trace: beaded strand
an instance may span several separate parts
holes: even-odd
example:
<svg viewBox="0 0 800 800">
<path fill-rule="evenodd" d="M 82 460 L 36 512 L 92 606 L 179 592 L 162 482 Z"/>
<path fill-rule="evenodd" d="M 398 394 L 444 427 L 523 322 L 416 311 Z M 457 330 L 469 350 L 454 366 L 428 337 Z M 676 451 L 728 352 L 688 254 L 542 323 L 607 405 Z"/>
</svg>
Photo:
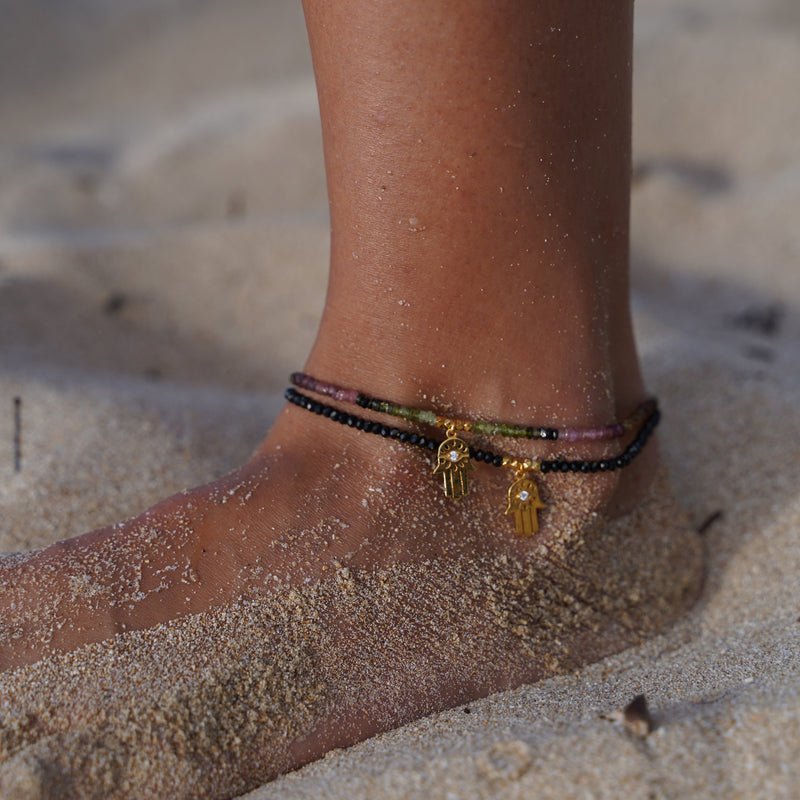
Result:
<svg viewBox="0 0 800 800">
<path fill-rule="evenodd" d="M 354 389 L 349 389 L 320 381 L 307 374 L 294 372 L 290 379 L 293 385 L 314 393 L 330 397 L 338 401 L 421 424 L 447 429 L 448 431 L 473 433 L 478 435 L 547 440 L 561 440 L 569 442 L 590 441 L 606 441 L 620 438 L 640 425 L 643 420 L 649 416 L 655 406 L 654 399 L 647 399 L 628 417 L 624 420 L 593 428 L 573 428 L 559 429 L 550 427 L 522 425 L 482 420 L 461 420 L 439 415 L 432 411 L 406 406 L 382 399 L 370 397 Z"/>
<path fill-rule="evenodd" d="M 573 472 L 590 473 L 610 471 L 624 468 L 639 454 L 659 422 L 661 415 L 659 409 L 655 407 L 645 420 L 631 444 L 617 457 L 594 460 L 542 459 L 526 459 L 521 461 L 512 457 L 496 454 L 491 451 L 469 447 L 470 459 L 500 468 L 506 468 L 518 471 L 537 471 L 543 474 L 550 472 Z M 285 390 L 285 399 L 299 407 L 361 431 L 378 435 L 434 452 L 442 444 L 441 440 L 371 421 L 340 410 L 315 400 L 291 388 Z"/>
</svg>

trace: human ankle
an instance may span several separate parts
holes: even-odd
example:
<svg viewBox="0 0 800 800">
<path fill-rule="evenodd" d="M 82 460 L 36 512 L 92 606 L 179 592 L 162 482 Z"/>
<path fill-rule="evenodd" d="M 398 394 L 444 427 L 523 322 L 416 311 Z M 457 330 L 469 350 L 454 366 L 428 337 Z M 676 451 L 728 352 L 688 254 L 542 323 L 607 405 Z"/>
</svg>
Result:
<svg viewBox="0 0 800 800">
<path fill-rule="evenodd" d="M 553 426 L 596 426 L 609 423 L 630 413 L 646 396 L 636 369 L 623 387 L 615 386 L 605 357 L 592 346 L 582 356 L 580 343 L 571 348 L 565 345 L 558 348 L 546 348 L 541 352 L 520 352 L 519 358 L 488 349 L 464 359 L 457 354 L 439 359 L 423 359 L 401 352 L 401 348 L 391 347 L 396 360 L 367 346 L 366 351 L 375 353 L 368 359 L 330 357 L 316 350 L 303 370 L 316 378 L 397 403 L 428 409 L 440 414 L 472 419 L 480 418 L 519 424 Z"/>
</svg>

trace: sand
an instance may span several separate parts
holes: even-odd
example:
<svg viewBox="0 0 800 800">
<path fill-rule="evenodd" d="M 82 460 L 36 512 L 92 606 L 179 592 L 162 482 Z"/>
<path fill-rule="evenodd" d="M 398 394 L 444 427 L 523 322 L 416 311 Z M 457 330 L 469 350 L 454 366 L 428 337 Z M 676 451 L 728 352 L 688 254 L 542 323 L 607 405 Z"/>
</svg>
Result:
<svg viewBox="0 0 800 800">
<path fill-rule="evenodd" d="M 3 1 L 0 64 L 0 550 L 23 550 L 129 516 L 179 488 L 210 480 L 245 459 L 275 417 L 287 374 L 302 365 L 322 306 L 327 252 L 327 218 L 315 96 L 299 8 L 290 4 L 235 0 L 229 3 L 179 2 L 53 4 Z M 671 633 L 582 670 L 427 718 L 329 757 L 252 792 L 250 798 L 649 797 L 796 797 L 800 776 L 800 711 L 797 654 L 800 636 L 800 491 L 797 486 L 800 433 L 800 230 L 796 222 L 800 199 L 799 13 L 795 2 L 637 0 L 633 220 L 635 321 L 648 384 L 664 406 L 663 447 L 682 504 L 706 545 L 709 572 L 702 601 Z M 618 714 L 637 694 L 645 694 L 655 728 L 645 735 Z M 21 401 L 20 472 L 14 471 L 14 397 Z"/>
</svg>

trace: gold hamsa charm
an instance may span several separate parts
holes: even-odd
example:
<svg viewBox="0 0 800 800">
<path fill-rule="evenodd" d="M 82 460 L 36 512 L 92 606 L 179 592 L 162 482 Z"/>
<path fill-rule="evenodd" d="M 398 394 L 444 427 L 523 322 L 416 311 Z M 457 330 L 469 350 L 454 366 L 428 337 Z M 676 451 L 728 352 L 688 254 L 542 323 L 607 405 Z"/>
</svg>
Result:
<svg viewBox="0 0 800 800">
<path fill-rule="evenodd" d="M 476 469 L 470 460 L 468 444 L 453 435 L 449 435 L 447 439 L 441 443 L 438 449 L 437 464 L 432 474 L 443 474 L 445 496 L 458 500 L 468 492 L 468 477 L 467 472 Z"/>
<path fill-rule="evenodd" d="M 514 514 L 517 534 L 524 536 L 530 536 L 538 532 L 538 520 L 537 513 L 539 509 L 545 508 L 545 504 L 540 500 L 537 487 L 533 480 L 523 474 L 510 487 L 508 493 L 508 506 L 505 514 Z"/>
</svg>

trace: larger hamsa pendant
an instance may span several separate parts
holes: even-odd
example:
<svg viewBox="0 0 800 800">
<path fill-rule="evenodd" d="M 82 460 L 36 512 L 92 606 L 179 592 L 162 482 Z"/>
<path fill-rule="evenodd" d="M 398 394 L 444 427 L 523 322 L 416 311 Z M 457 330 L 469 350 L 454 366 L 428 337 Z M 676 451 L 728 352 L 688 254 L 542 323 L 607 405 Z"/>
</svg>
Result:
<svg viewBox="0 0 800 800">
<path fill-rule="evenodd" d="M 533 480 L 524 474 L 512 484 L 508 492 L 508 503 L 506 514 L 514 514 L 516 531 L 519 535 L 530 536 L 538 532 L 538 510 L 545 508 L 545 504 L 539 498 L 538 488 Z"/>
</svg>

